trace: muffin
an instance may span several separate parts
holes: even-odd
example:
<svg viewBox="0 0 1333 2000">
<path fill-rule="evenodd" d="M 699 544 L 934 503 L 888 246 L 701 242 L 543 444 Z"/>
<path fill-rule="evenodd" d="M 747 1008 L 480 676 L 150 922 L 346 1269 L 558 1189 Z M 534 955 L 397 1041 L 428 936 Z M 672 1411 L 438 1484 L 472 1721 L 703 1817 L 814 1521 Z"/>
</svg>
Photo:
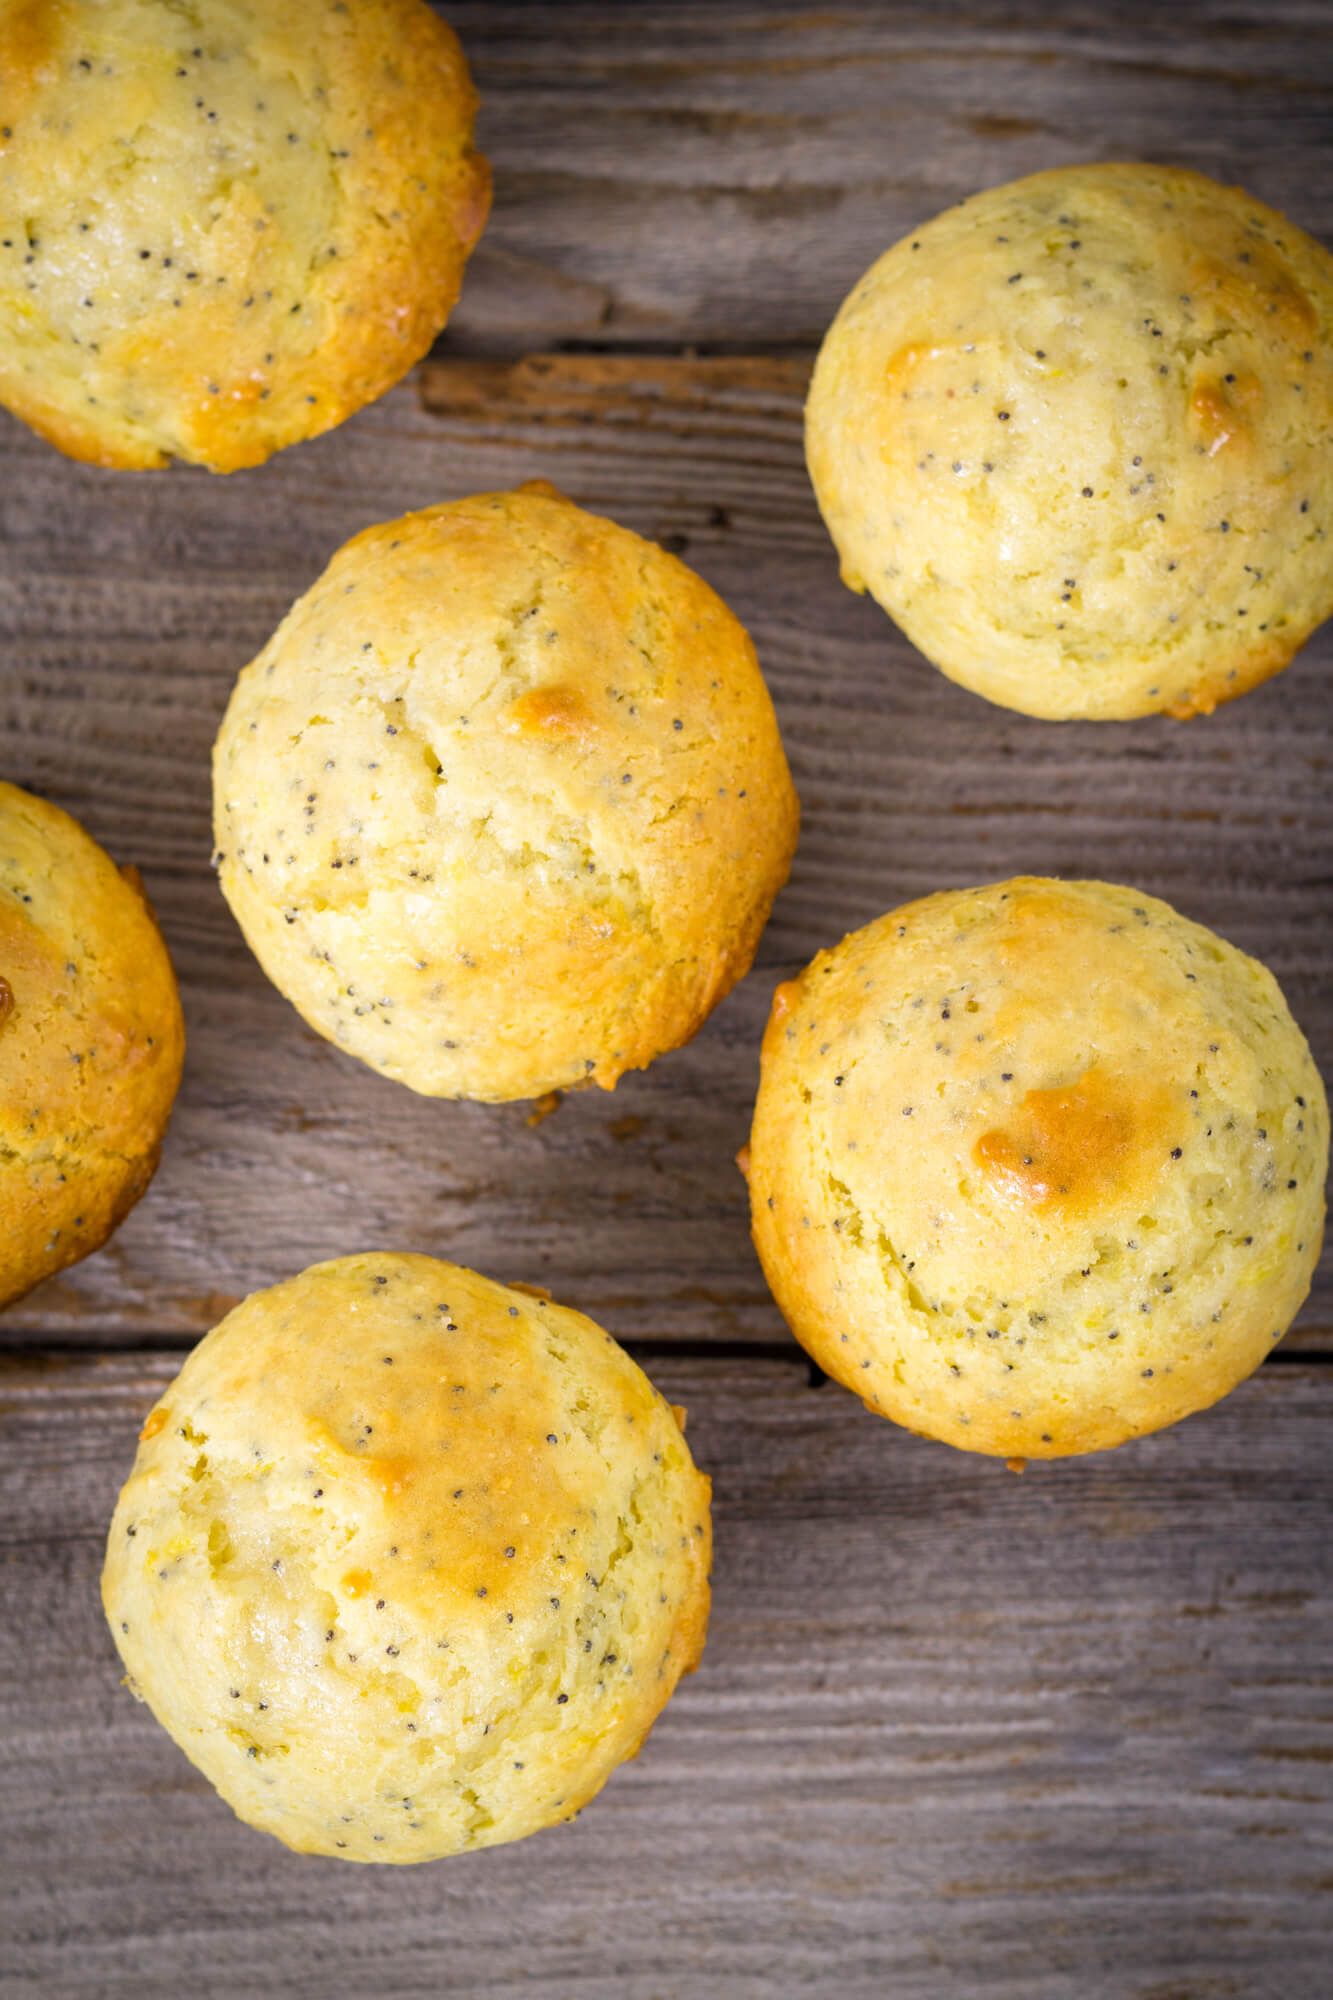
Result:
<svg viewBox="0 0 1333 2000">
<path fill-rule="evenodd" d="M 222 890 L 265 971 L 317 1031 L 379 1071 L 429 1095 L 499 1100 L 535 1096 L 587 1081 L 611 1089 L 620 1075 L 686 1040 L 747 968 L 794 849 L 798 809 L 769 698 L 748 636 L 715 594 L 682 563 L 622 527 L 582 511 L 547 486 L 534 485 L 427 509 L 362 533 L 345 546 L 238 680 L 214 754 L 215 837 Z"/>
<path fill-rule="evenodd" d="M 172 966 L 134 870 L 123 870 L 62 810 L 12 785 L 0 782 L 0 1305 L 8 1304 L 45 1278 L 100 1248 L 144 1192 L 155 1169 L 181 1071 L 184 1043 L 181 1010 Z"/>
<path fill-rule="evenodd" d="M 134 1691 L 241 1818 L 300 1851 L 385 1863 L 416 1862 L 519 1838 L 575 1814 L 632 1755 L 702 1648 L 708 1611 L 709 1481 L 695 1470 L 675 1412 L 610 1336 L 579 1314 L 429 1257 L 375 1253 L 326 1262 L 244 1301 L 196 1348 L 149 1418 L 109 1531 L 102 1601 Z"/>
<path fill-rule="evenodd" d="M 853 934 L 777 991 L 765 1041 L 749 1163 L 754 1236 L 768 1280 L 794 1332 L 823 1368 L 906 1428 L 966 1449 L 1021 1459 L 1093 1451 L 1160 1428 L 1218 1400 L 1259 1364 L 1305 1298 L 1321 1244 L 1328 1149 L 1328 1106 L 1306 1044 L 1268 970 L 1166 905 L 1123 886 L 1026 878 L 916 901 Z"/>
<path fill-rule="evenodd" d="M 68 455 L 113 468 L 148 469 L 178 458 L 222 472 L 260 463 L 276 450 L 329 429 L 394 384 L 429 346 L 450 312 L 490 201 L 486 164 L 471 148 L 475 99 L 457 39 L 422 0 L 238 0 L 179 7 L 170 0 L 7 0 L 0 8 L 0 402 Z"/>
<path fill-rule="evenodd" d="M 1123 163 L 1061 168 L 978 194 L 905 238 L 876 262 L 844 303 L 820 351 L 806 412 L 809 473 L 850 587 L 870 593 L 942 672 L 993 702 L 1039 717 L 1104 719 L 1205 713 L 1280 670 L 1333 607 L 1333 569 L 1325 537 L 1333 517 L 1333 257 L 1301 230 L 1245 193 L 1184 170 Z"/>
</svg>

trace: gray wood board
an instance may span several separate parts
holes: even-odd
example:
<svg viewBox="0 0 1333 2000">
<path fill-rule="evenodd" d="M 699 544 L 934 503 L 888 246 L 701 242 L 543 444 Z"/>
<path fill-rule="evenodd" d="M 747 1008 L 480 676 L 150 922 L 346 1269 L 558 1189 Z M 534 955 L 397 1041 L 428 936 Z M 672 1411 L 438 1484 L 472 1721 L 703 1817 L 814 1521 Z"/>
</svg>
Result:
<svg viewBox="0 0 1333 2000">
<path fill-rule="evenodd" d="M 436 359 L 375 410 L 252 475 L 110 476 L 71 465 L 0 416 L 0 711 L 6 776 L 55 796 L 146 877 L 182 977 L 191 1039 L 186 1079 L 158 1182 L 108 1250 L 4 1315 L 0 1335 L 0 1725 L 8 1755 L 0 1869 L 0 1990 L 51 1999 L 454 1994 L 488 2000 L 770 2000 L 784 1994 L 931 2000 L 1326 2000 L 1333 1949 L 1333 1721 L 1328 1534 L 1333 1258 L 1285 1350 L 1217 1411 L 1110 1455 L 1011 1475 L 884 1426 L 833 1385 L 812 1389 L 751 1256 L 734 1153 L 746 1135 L 761 1028 L 774 982 L 844 930 L 928 889 L 1028 869 L 1136 881 L 1268 960 L 1333 1074 L 1329 634 L 1276 682 L 1204 723 L 1056 729 L 986 707 L 934 675 L 873 608 L 843 592 L 801 465 L 800 406 L 811 350 L 854 277 L 898 234 L 976 188 L 1069 159 L 1147 156 L 1237 180 L 1333 241 L 1333 19 L 1324 0 L 1133 5 L 515 5 L 450 5 L 483 93 L 481 138 L 496 167 L 496 210 Z M 141 1417 L 191 1341 L 245 1291 L 320 1257 L 374 1244 L 426 1249 L 551 1288 L 639 1343 L 717 1485 L 716 1602 L 708 1654 L 634 1763 L 572 1827 L 434 1868 L 375 1872 L 298 1859 L 238 1825 L 121 1687 L 95 1591 L 103 1532 Z M 676 548 L 719 588 L 756 635 L 805 807 L 803 844 L 753 973 L 687 1050 L 530 1128 L 525 1109 L 434 1105 L 378 1080 L 316 1040 L 263 981 L 209 874 L 208 749 L 233 676 L 348 533 L 409 507 L 538 476 Z"/>
<path fill-rule="evenodd" d="M 0 1622 L 0 1727 L 5 1745 L 7 1843 L 0 1878 L 0 1959 L 12 1992 L 52 1999 L 363 1995 L 718 2000 L 837 1994 L 841 2000 L 1324 2000 L 1328 1990 L 1333 1829 L 1333 1616 L 1328 1535 L 1333 1370 L 1275 1361 L 1214 1412 L 1109 1455 L 1031 1469 L 1025 1476 L 906 1436 L 788 1361 L 655 1356 L 647 1363 L 662 1389 L 688 1406 L 691 1445 L 716 1482 L 715 1607 L 702 1670 L 682 1687 L 645 1748 L 574 1824 L 490 1853 L 416 1869 L 374 1870 L 296 1857 L 238 1824 L 120 1684 L 96 1589 L 105 1525 L 141 1419 L 171 1373 L 174 1357 L 131 1354 L 0 1366 L 0 1483 L 7 1618 Z"/>
<path fill-rule="evenodd" d="M 1264 8 L 1204 0 L 1168 7 L 1085 0 L 1054 6 L 1023 0 L 831 5 L 497 5 L 443 6 L 462 37 L 482 96 L 479 138 L 497 165 L 495 207 L 448 339 L 486 355 L 570 341 L 719 345 L 748 350 L 814 343 L 860 271 L 901 234 L 981 187 L 1075 159 L 1138 158 L 1183 165 L 1246 185 L 1325 240 L 1333 239 L 1333 153 L 1328 122 L 1333 80 L 1333 20 L 1321 0 L 1285 0 Z"/>
<path fill-rule="evenodd" d="M 117 856 L 141 865 L 183 981 L 190 1045 L 186 1076 L 157 1183 L 108 1249 L 6 1313 L 0 1340 L 175 1341 L 202 1333 L 238 1295 L 323 1257 L 377 1244 L 432 1250 L 500 1276 L 543 1282 L 629 1338 L 773 1341 L 785 1336 L 748 1243 L 744 1190 L 732 1160 L 747 1134 L 762 1027 L 774 982 L 842 933 L 915 894 L 1021 871 L 1102 875 L 1159 894 L 1270 963 L 1328 1074 L 1333 1072 L 1332 817 L 1328 683 L 1333 631 L 1320 636 L 1281 678 L 1204 721 L 1047 725 L 983 704 L 928 668 L 873 605 L 844 591 L 802 467 L 800 418 L 807 363 L 791 358 L 545 355 L 512 363 L 442 360 L 334 434 L 249 474 L 110 475 L 66 462 L 14 424 L 0 425 L 0 710 L 7 775 L 69 806 Z M 228 915 L 210 872 L 208 749 L 235 673 L 348 533 L 408 508 L 537 476 L 679 550 L 722 592 L 753 632 L 777 702 L 805 813 L 801 848 L 752 975 L 691 1044 L 608 1094 L 579 1094 L 534 1130 L 526 1109 L 435 1104 L 379 1079 L 313 1037 L 265 980 Z M 1297 1339 L 1320 1346 L 1333 1322 L 1333 1258 L 1326 1258 Z"/>
</svg>

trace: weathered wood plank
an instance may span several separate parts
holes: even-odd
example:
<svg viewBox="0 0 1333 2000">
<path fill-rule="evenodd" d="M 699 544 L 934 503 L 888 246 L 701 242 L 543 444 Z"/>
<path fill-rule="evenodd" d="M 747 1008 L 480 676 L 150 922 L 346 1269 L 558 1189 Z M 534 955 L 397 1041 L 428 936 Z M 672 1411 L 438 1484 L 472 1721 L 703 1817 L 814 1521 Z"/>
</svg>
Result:
<svg viewBox="0 0 1333 2000">
<path fill-rule="evenodd" d="M 96 1597 L 102 1533 L 141 1418 L 174 1364 L 165 1356 L 129 1355 L 57 1365 L 0 1366 L 0 1463 L 6 1615 L 0 1622 L 0 1727 L 6 1747 L 7 1841 L 0 1868 L 8 1991 L 62 1998 L 362 1994 L 757 2000 L 779 1993 L 912 2000 L 1168 2000 L 1324 2000 L 1333 1804 L 1333 1582 L 1326 1524 L 1333 1497 L 1333 1370 L 1302 1364 L 1269 1369 L 1215 1412 L 1106 1457 L 1034 1469 L 1024 1478 L 895 1432 L 833 1386 L 813 1391 L 791 1363 L 653 1358 L 651 1372 L 690 1412 L 690 1441 L 717 1484 L 716 1606 L 703 1670 L 682 1688 L 644 1753 L 575 1824 L 514 1847 L 419 1870 L 373 1871 L 299 1859 L 239 1825 L 120 1686 Z"/>
<path fill-rule="evenodd" d="M 1168 10 L 1090 0 L 642 6 L 445 3 L 475 66 L 498 201 L 437 364 L 344 430 L 251 476 L 118 479 L 69 465 L 0 417 L 0 709 L 5 775 L 51 793 L 147 875 L 185 984 L 191 1060 L 161 1177 L 108 1252 L 4 1316 L 0 1352 L 0 1729 L 8 1751 L 0 1867 L 0 1987 L 28 1996 L 480 1995 L 480 2000 L 766 2000 L 783 1993 L 909 2000 L 1325 2000 L 1333 1836 L 1328 1427 L 1333 1371 L 1284 1357 L 1210 1415 L 1106 1458 L 1008 1474 L 903 1436 L 762 1346 L 785 1337 L 749 1249 L 734 1151 L 743 1138 L 771 985 L 822 943 L 912 893 L 1027 868 L 1135 879 L 1269 959 L 1333 1074 L 1329 634 L 1277 683 L 1203 725 L 1056 730 L 982 706 L 930 673 L 875 612 L 841 590 L 800 462 L 799 411 L 809 352 L 854 276 L 897 234 L 972 189 L 1071 158 L 1158 157 L 1238 180 L 1333 240 L 1333 22 L 1322 0 L 1189 0 Z M 375 1873 L 298 1860 L 237 1825 L 120 1687 L 95 1594 L 102 1531 L 141 1416 L 176 1361 L 135 1347 L 194 1338 L 242 1292 L 321 1256 L 376 1242 L 426 1249 L 539 1282 L 641 1340 L 751 1343 L 751 1359 L 656 1354 L 650 1370 L 691 1411 L 690 1440 L 718 1483 L 717 1603 L 709 1652 L 640 1759 L 572 1829 L 435 1869 Z M 207 750 L 233 675 L 346 534 L 410 506 L 538 475 L 681 550 L 755 630 L 806 807 L 802 850 L 753 975 L 687 1051 L 530 1129 L 522 1110 L 430 1105 L 375 1079 L 309 1036 L 251 962 L 208 876 Z M 1333 1258 L 1327 1257 L 1295 1346 L 1333 1349 Z M 41 1366 L 12 1350 L 45 1343 L 126 1351 Z"/>
<path fill-rule="evenodd" d="M 1333 237 L 1333 153 L 1327 108 L 1333 81 L 1333 30 L 1320 0 L 1284 0 L 1263 9 L 1207 0 L 1170 8 L 977 0 L 942 7 L 920 0 L 826 6 L 452 5 L 441 9 L 460 31 L 483 96 L 480 138 L 497 165 L 495 209 L 447 339 L 454 350 L 492 354 L 569 340 L 667 346 L 680 341 L 752 349 L 813 342 L 860 271 L 897 236 L 977 188 L 1072 159 L 1147 157 L 1242 181 L 1317 234 Z"/>
<path fill-rule="evenodd" d="M 3 431 L 6 476 L 0 488 L 0 712 L 7 776 L 53 795 L 145 874 L 184 982 L 191 1055 L 159 1182 L 107 1251 L 6 1314 L 0 1340 L 42 1327 L 95 1340 L 202 1332 L 240 1293 L 321 1257 L 375 1242 L 430 1249 L 500 1274 L 548 1283 L 637 1338 L 782 1337 L 747 1240 L 743 1190 L 731 1162 L 747 1131 L 760 1033 L 774 981 L 839 934 L 911 895 L 1018 871 L 1103 874 L 1156 892 L 1269 960 L 1327 1071 L 1333 1072 L 1332 816 L 1326 634 L 1279 680 L 1203 723 L 1053 726 L 1006 714 L 954 688 L 919 659 L 873 606 L 843 591 L 804 473 L 799 429 L 806 364 L 795 360 L 544 356 L 510 364 L 442 363 L 338 433 L 250 475 L 117 478 L 66 463 L 12 424 Z M 346 534 L 414 505 L 538 475 L 680 550 L 722 591 L 754 633 L 778 706 L 804 809 L 802 847 L 752 976 L 689 1047 L 606 1095 L 574 1097 L 536 1130 L 524 1111 L 432 1104 L 378 1079 L 316 1040 L 267 984 L 239 937 L 209 875 L 208 749 L 234 674 Z M 1326 1261 L 1304 1323 L 1333 1325 L 1333 1260 Z"/>
</svg>

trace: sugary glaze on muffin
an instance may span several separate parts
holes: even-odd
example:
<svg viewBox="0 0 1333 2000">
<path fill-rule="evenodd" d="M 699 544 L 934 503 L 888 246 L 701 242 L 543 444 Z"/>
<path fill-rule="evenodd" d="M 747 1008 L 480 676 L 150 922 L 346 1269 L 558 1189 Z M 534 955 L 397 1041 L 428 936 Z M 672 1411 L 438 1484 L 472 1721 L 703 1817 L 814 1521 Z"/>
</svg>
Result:
<svg viewBox="0 0 1333 2000">
<path fill-rule="evenodd" d="M 1106 718 L 1206 712 L 1279 670 L 1333 607 L 1333 567 L 1327 537 L 1333 510 L 1333 259 L 1318 242 L 1247 194 L 1186 171 L 1131 164 L 1062 168 L 981 193 L 904 238 L 871 268 L 838 312 L 817 364 L 807 412 L 807 453 L 819 502 L 852 588 L 869 591 L 943 672 L 991 700 L 1036 716 Z"/>
<path fill-rule="evenodd" d="M 0 783 L 0 1305 L 100 1247 L 149 1185 L 182 1069 L 183 1029 L 175 978 L 163 943 L 134 871 L 121 871 L 77 823 L 60 809 L 9 784 Z"/>
<path fill-rule="evenodd" d="M 457 39 L 421 0 L 283 0 L 210 0 L 186 10 L 163 0 L 10 0 L 0 11 L 0 401 L 67 453 L 112 467 L 157 467 L 176 457 L 226 471 L 259 463 L 280 447 L 328 429 L 397 381 L 428 346 L 449 314 L 490 200 L 486 165 L 470 146 L 475 100 Z"/>
<path fill-rule="evenodd" d="M 539 486 L 438 506 L 368 530 L 345 546 L 239 680 L 214 751 L 215 831 L 222 888 L 263 967 L 315 1028 L 380 1071 L 428 1094 L 502 1099 L 590 1082 L 605 1086 L 688 1038 L 749 965 L 796 840 L 797 806 L 769 697 L 746 632 L 702 579 L 655 545 Z"/>
<path fill-rule="evenodd" d="M 1324 1092 L 1306 1044 L 1268 970 L 1162 903 L 1121 886 L 1024 879 L 917 901 L 851 935 L 778 991 L 765 1040 L 749 1167 L 755 1240 L 779 1305 L 819 1364 L 896 1422 L 961 1447 L 1006 1456 L 1052 1456 L 1101 1448 L 1165 1425 L 1222 1397 L 1270 1351 L 1305 1297 L 1322 1239 L 1329 1128 Z"/>
<path fill-rule="evenodd" d="M 241 1817 L 302 1851 L 402 1864 L 517 1838 L 575 1813 L 639 1744 L 702 1647 L 708 1607 L 709 1481 L 695 1470 L 675 1413 L 611 1337 L 579 1314 L 430 1258 L 376 1253 L 329 1262 L 246 1300 L 196 1349 L 144 1425 L 138 1456 L 110 1529 L 103 1585 L 104 1607 L 136 1692 Z"/>
</svg>

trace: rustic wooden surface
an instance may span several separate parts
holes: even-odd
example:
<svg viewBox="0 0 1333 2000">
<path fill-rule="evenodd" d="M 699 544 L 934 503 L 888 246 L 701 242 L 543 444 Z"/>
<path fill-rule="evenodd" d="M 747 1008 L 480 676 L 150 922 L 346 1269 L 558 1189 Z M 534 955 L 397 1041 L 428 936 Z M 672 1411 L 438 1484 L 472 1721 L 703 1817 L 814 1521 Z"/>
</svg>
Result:
<svg viewBox="0 0 1333 2000">
<path fill-rule="evenodd" d="M 1013 1478 L 877 1424 L 836 1387 L 812 1388 L 750 1253 L 734 1153 L 746 1135 L 760 1030 L 774 982 L 836 936 L 911 894 L 1015 871 L 1103 874 L 1156 892 L 1268 960 L 1333 1074 L 1331 634 L 1275 682 L 1203 723 L 1051 727 L 987 707 L 927 669 L 875 608 L 843 591 L 803 473 L 799 412 L 813 344 L 852 279 L 898 233 L 973 188 L 1071 158 L 1148 156 L 1238 179 L 1333 241 L 1333 26 L 1325 0 L 1128 5 L 497 5 L 451 7 L 481 87 L 498 200 L 454 324 L 413 381 L 333 435 L 247 475 L 111 476 L 72 465 L 0 417 L 0 705 L 5 776 L 54 796 L 145 875 L 183 981 L 191 1053 L 159 1180 L 107 1251 L 13 1307 L 0 1324 L 0 1479 L 4 1479 L 0 1715 L 7 1750 L 0 1866 L 0 1990 L 37 1994 L 703 1996 L 823 1994 L 992 2000 L 1325 2000 L 1333 1984 L 1328 1422 L 1333 1391 L 1333 1258 L 1280 1356 L 1221 1410 L 1107 1458 Z M 718 1605 L 706 1662 L 633 1766 L 574 1828 L 489 1855 L 404 1874 L 298 1861 L 237 1826 L 118 1686 L 94 1591 L 101 1531 L 142 1411 L 184 1347 L 245 1291 L 320 1257 L 375 1244 L 424 1249 L 549 1286 L 626 1337 L 691 1413 L 691 1441 L 718 1484 Z M 718 586 L 756 636 L 804 804 L 803 844 L 752 975 L 688 1048 L 531 1128 L 525 1109 L 434 1105 L 375 1078 L 306 1032 L 249 958 L 209 873 L 207 752 L 233 676 L 347 533 L 409 507 L 536 476 L 668 543 Z"/>
<path fill-rule="evenodd" d="M 1329 1805 L 1333 1795 L 1333 1573 L 1326 1528 L 1333 1495 L 1333 1369 L 1309 1363 L 1272 1364 L 1210 1418 L 1108 1455 L 1011 1476 L 998 1466 L 906 1437 L 782 1360 L 657 1357 L 660 1385 L 689 1408 L 691 1441 L 716 1478 L 715 1610 L 704 1668 L 680 1689 L 642 1754 L 575 1823 L 511 1847 L 421 1869 L 368 1869 L 298 1858 L 241 1826 L 119 1684 L 95 1589 L 105 1523 L 144 1411 L 172 1372 L 171 1356 L 128 1355 L 13 1369 L 0 1400 L 10 1617 L 0 1623 L 0 1731 L 6 1744 L 6 1807 L 21 1835 L 6 1854 L 9 1962 L 16 1987 L 43 1996 L 178 2000 L 183 1996 L 570 1996 L 572 2000 L 765 2000 L 788 1993 L 851 2000 L 1099 2000 L 1108 1994 L 1146 2000 L 1323 2000 L 1328 1992 Z"/>
</svg>

